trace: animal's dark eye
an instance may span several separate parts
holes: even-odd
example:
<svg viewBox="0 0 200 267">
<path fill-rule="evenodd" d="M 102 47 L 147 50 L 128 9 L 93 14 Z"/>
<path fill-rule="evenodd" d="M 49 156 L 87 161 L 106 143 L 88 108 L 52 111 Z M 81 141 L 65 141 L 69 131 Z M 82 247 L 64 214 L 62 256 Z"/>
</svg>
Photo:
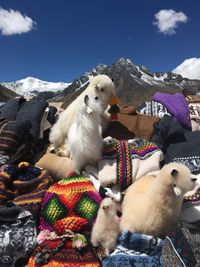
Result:
<svg viewBox="0 0 200 267">
<path fill-rule="evenodd" d="M 97 96 L 93 99 L 98 100 L 98 96 Z"/>
<path fill-rule="evenodd" d="M 104 88 L 101 88 L 101 92 L 105 91 L 104 90 Z"/>
</svg>

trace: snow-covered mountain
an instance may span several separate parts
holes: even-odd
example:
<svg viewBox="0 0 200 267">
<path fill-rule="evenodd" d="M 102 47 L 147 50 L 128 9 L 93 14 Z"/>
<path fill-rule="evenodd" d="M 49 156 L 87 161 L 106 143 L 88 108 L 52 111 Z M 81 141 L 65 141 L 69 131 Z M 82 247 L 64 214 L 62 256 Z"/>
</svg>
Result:
<svg viewBox="0 0 200 267">
<path fill-rule="evenodd" d="M 39 94 L 40 93 L 48 92 L 52 92 L 56 93 L 60 92 L 64 89 L 68 87 L 70 84 L 71 83 L 57 82 L 49 82 L 40 80 L 36 78 L 30 77 L 26 77 L 28 78 L 22 79 L 14 82 L 4 83 L 0 83 L 4 86 L 20 95 L 27 96 L 35 96 Z"/>
</svg>

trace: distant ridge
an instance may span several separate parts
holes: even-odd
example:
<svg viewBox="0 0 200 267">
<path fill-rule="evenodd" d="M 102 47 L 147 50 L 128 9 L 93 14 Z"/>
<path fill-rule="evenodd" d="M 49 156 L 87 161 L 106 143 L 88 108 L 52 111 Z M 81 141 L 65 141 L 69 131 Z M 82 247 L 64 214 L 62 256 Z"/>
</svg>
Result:
<svg viewBox="0 0 200 267">
<path fill-rule="evenodd" d="M 145 67 L 136 65 L 129 59 L 121 58 L 114 63 L 109 65 L 101 64 L 98 65 L 90 71 L 86 72 L 71 83 L 54 83 L 40 80 L 36 78 L 30 77 L 11 83 L 0 83 L 4 86 L 11 89 L 20 95 L 29 96 L 55 101 L 60 101 L 64 102 L 63 107 L 67 107 L 87 86 L 91 78 L 99 74 L 105 74 L 114 79 L 117 95 L 120 99 L 122 104 L 127 104 L 136 105 L 147 100 L 150 100 L 153 94 L 158 91 L 172 93 L 186 91 L 192 94 L 200 93 L 200 80 L 192 80 L 184 78 L 180 75 L 170 72 L 152 72 Z"/>
</svg>

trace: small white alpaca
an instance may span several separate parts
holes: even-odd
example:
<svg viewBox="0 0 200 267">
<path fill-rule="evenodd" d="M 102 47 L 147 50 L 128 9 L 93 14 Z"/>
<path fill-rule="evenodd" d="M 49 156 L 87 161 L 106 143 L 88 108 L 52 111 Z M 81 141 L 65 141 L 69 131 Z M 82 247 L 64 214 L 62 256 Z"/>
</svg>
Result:
<svg viewBox="0 0 200 267">
<path fill-rule="evenodd" d="M 111 97 L 115 95 L 114 84 L 112 80 L 106 75 L 98 75 L 92 78 L 88 86 L 60 115 L 57 121 L 53 126 L 51 130 L 49 138 L 51 145 L 51 150 L 56 150 L 64 145 L 65 153 L 67 157 L 70 153 L 68 145 L 68 132 L 71 124 L 74 120 L 76 116 L 77 111 L 82 104 L 84 100 L 85 95 L 89 95 L 91 96 L 98 97 L 98 99 L 101 104 L 103 111 L 105 111 L 109 104 L 111 100 Z M 102 115 L 102 124 L 103 128 L 107 127 L 109 115 L 105 112 Z"/>
<path fill-rule="evenodd" d="M 158 172 L 157 176 L 146 175 L 141 177 L 128 188 L 122 203 L 122 215 L 120 223 L 120 231 L 127 231 L 151 235 L 162 238 L 172 230 L 178 221 L 180 215 L 184 194 L 195 186 L 194 182 L 198 179 L 192 177 L 190 170 L 185 165 L 178 163 L 170 163 L 163 166 L 163 168 Z"/>
<path fill-rule="evenodd" d="M 68 147 L 70 151 L 71 155 L 73 169 L 80 171 L 84 168 L 86 164 L 96 164 L 101 157 L 103 143 L 101 127 L 101 115 L 103 112 L 101 105 L 97 97 L 85 95 L 84 101 L 79 108 L 69 129 L 68 134 Z"/>
<path fill-rule="evenodd" d="M 100 205 L 95 223 L 94 223 L 91 234 L 91 242 L 94 247 L 101 246 L 101 247 L 104 251 L 105 256 L 107 256 L 116 248 L 118 235 L 119 235 L 119 222 L 117 216 L 117 204 L 110 198 L 105 198 L 101 201 Z"/>
</svg>

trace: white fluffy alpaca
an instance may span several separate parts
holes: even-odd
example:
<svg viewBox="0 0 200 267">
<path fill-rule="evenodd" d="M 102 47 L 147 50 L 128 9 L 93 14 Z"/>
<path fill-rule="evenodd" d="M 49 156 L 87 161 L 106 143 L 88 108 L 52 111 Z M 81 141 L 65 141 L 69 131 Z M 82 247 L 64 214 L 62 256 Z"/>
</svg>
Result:
<svg viewBox="0 0 200 267">
<path fill-rule="evenodd" d="M 110 101 L 111 97 L 115 94 L 114 85 L 114 84 L 110 78 L 106 75 L 97 75 L 91 79 L 90 83 L 83 93 L 80 94 L 66 109 L 66 110 L 59 115 L 59 118 L 52 128 L 50 134 L 49 138 L 50 142 L 53 146 L 51 146 L 55 149 L 56 149 L 64 145 L 64 147 L 67 153 L 68 147 L 68 142 L 67 140 L 69 128 L 71 124 L 74 120 L 80 106 L 83 103 L 85 95 L 89 95 L 92 96 L 97 97 L 102 107 L 103 111 L 105 111 Z M 106 115 L 104 119 L 102 117 L 102 123 L 106 123 L 105 122 Z"/>
<path fill-rule="evenodd" d="M 105 256 L 107 256 L 116 248 L 118 235 L 119 235 L 119 224 L 118 219 L 116 214 L 117 212 L 117 206 L 115 202 L 110 198 L 105 198 L 101 201 L 96 220 L 92 229 L 91 236 L 91 242 L 94 247 L 96 247 L 100 245 L 104 250 Z"/>
<path fill-rule="evenodd" d="M 178 221 L 181 210 L 184 195 L 188 191 L 194 188 L 196 178 L 192 177 L 190 170 L 184 164 L 173 162 L 163 166 L 156 176 L 150 176 L 148 175 L 140 177 L 136 182 L 129 186 L 123 200 L 122 207 L 122 217 L 120 223 L 121 231 L 127 231 L 141 233 L 158 237 L 164 238 L 166 234 L 172 231 Z"/>
<path fill-rule="evenodd" d="M 68 135 L 68 147 L 70 151 L 72 160 L 72 167 L 76 170 L 81 171 L 86 164 L 95 164 L 101 157 L 103 142 L 101 131 L 101 115 L 103 110 L 99 101 L 96 97 L 92 96 L 85 95 L 83 104 L 79 108 L 77 113 L 75 114 L 74 119 L 69 128 Z"/>
</svg>

